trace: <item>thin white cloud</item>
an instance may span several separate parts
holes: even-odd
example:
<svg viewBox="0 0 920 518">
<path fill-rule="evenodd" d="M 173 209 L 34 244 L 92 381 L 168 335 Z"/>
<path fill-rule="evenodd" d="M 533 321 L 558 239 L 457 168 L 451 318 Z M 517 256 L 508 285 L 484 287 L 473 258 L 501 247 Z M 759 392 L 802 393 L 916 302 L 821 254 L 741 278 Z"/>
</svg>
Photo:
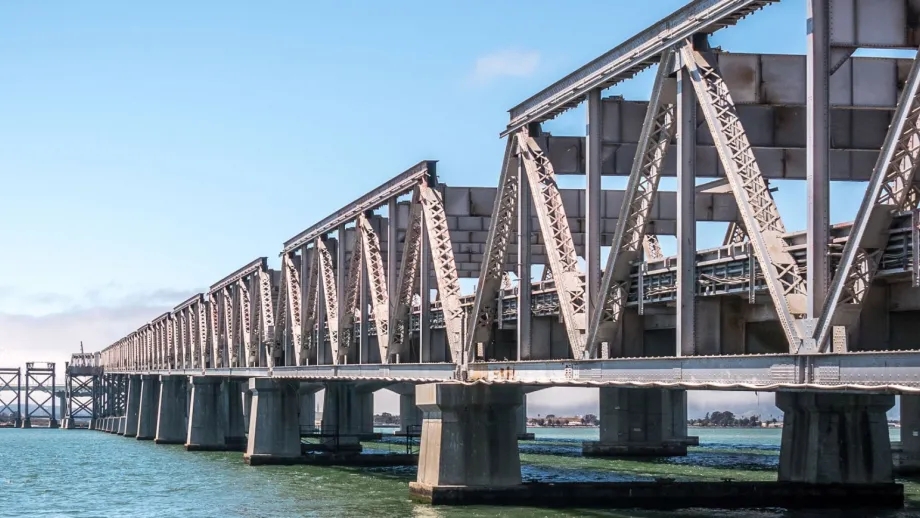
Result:
<svg viewBox="0 0 920 518">
<path fill-rule="evenodd" d="M 469 81 L 476 85 L 484 85 L 503 77 L 528 77 L 534 74 L 540 65 L 541 57 L 539 52 L 514 49 L 506 49 L 481 56 L 477 59 Z"/>
</svg>

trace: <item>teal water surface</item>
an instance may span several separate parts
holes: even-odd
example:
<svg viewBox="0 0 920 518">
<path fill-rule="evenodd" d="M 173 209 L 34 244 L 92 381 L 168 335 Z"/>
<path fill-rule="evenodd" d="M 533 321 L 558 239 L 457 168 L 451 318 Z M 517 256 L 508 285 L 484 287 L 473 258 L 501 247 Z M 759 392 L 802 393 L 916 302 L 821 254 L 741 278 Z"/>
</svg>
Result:
<svg viewBox="0 0 920 518">
<path fill-rule="evenodd" d="M 180 446 L 165 446 L 98 432 L 32 429 L 28 430 L 0 429 L 0 516 L 173 517 L 433 517 L 555 517 L 560 516 L 661 517 L 670 516 L 715 517 L 842 516 L 838 513 L 786 513 L 781 510 L 731 511 L 690 510 L 674 513 L 641 511 L 567 510 L 485 507 L 446 508 L 414 503 L 408 497 L 408 482 L 415 479 L 415 468 L 352 469 L 302 466 L 278 467 L 250 467 L 243 464 L 240 453 L 187 452 Z M 580 441 L 597 439 L 597 429 L 532 429 L 539 440 L 521 442 L 522 474 L 526 480 L 563 481 L 590 480 L 646 480 L 667 475 L 681 480 L 775 480 L 780 436 L 779 430 L 745 429 L 694 429 L 691 433 L 700 436 L 701 447 L 693 448 L 687 457 L 642 461 L 587 459 L 580 456 Z M 920 509 L 872 515 L 897 517 L 920 516 Z M 375 449 L 399 449 L 400 444 L 386 440 L 366 446 Z M 918 494 L 918 485 L 907 481 L 906 490 L 912 499 Z"/>
</svg>

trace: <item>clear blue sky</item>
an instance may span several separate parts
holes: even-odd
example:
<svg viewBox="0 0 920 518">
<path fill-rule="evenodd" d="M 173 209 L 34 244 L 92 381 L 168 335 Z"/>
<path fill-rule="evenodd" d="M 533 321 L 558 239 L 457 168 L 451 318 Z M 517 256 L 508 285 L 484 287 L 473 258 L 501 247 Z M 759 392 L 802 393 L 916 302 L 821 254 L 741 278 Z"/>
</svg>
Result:
<svg viewBox="0 0 920 518">
<path fill-rule="evenodd" d="M 336 2 L 209 0 L 147 2 L 50 0 L 0 3 L 0 272 L 0 361 L 63 360 L 81 338 L 95 351 L 257 256 L 276 257 L 284 240 L 420 159 L 438 159 L 441 180 L 454 185 L 495 185 L 504 144 L 498 137 L 509 108 L 682 5 L 685 0 L 617 1 L 461 1 Z M 804 0 L 786 0 L 715 36 L 712 43 L 735 52 L 805 53 Z M 781 183 L 777 199 L 789 229 L 804 227 L 804 184 Z M 833 221 L 852 217 L 864 185 L 834 186 Z M 546 126 L 556 134 L 584 134 L 584 113 L 579 108 Z M 651 76 L 647 74 L 614 90 L 632 99 L 646 99 Z"/>
<path fill-rule="evenodd" d="M 506 122 L 508 108 L 683 4 L 682 0 L 596 2 L 572 1 L 562 10 L 558 1 L 510 2 L 385 2 L 215 1 L 147 3 L 91 0 L 80 2 L 8 2 L 0 6 L 0 165 L 4 182 L 0 197 L 0 240 L 3 244 L 0 311 L 46 313 L 77 305 L 115 304 L 127 297 L 164 290 L 163 296 L 203 288 L 256 256 L 276 256 L 283 240 L 420 159 L 438 159 L 442 180 L 453 184 L 495 185 L 503 146 L 497 135 Z M 714 42 L 736 51 L 803 52 L 804 44 L 803 1 L 787 1 L 757 14 L 757 22 L 718 33 Z M 577 110 L 547 126 L 555 133 L 583 133 L 583 111 Z M 647 94 L 647 77 L 616 88 L 629 97 L 641 98 Z M 788 214 L 792 228 L 801 227 L 801 214 Z M 783 205 L 798 210 L 800 199 Z"/>
</svg>

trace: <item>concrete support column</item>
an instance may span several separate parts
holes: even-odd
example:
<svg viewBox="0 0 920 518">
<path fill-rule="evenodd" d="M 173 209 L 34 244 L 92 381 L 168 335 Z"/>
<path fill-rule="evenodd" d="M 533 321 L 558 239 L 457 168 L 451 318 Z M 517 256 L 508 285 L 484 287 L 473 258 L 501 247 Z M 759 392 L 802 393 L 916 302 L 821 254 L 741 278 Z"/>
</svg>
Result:
<svg viewBox="0 0 920 518">
<path fill-rule="evenodd" d="M 248 423 L 243 412 L 249 411 L 244 408 L 244 393 L 249 394 L 247 382 L 233 379 L 225 379 L 221 385 L 222 397 L 222 409 L 226 410 L 226 417 L 225 441 L 228 449 L 235 451 L 246 449 L 246 431 Z"/>
<path fill-rule="evenodd" d="M 136 437 L 138 430 L 138 418 L 140 410 L 141 398 L 141 376 L 135 375 L 128 377 L 128 382 L 126 404 L 125 422 L 124 437 Z"/>
<path fill-rule="evenodd" d="M 424 414 L 417 481 L 409 485 L 412 492 L 423 493 L 439 486 L 503 487 L 521 485 L 520 460 L 517 441 L 517 410 L 522 400 L 522 387 L 504 386 L 438 384 L 425 384 L 416 387 L 416 402 Z"/>
<path fill-rule="evenodd" d="M 920 473 L 920 395 L 900 395 L 900 449 L 895 456 L 895 469 L 902 474 L 915 474 Z"/>
<path fill-rule="evenodd" d="M 191 451 L 221 451 L 226 449 L 226 436 L 227 416 L 222 407 L 226 404 L 226 400 L 222 398 L 221 385 L 223 380 L 217 377 L 193 376 L 191 380 L 192 388 L 191 402 L 185 449 Z"/>
<path fill-rule="evenodd" d="M 325 388 L 322 427 L 322 433 L 327 436 L 324 442 L 327 449 L 338 450 L 361 451 L 360 440 L 373 435 L 373 392 L 367 391 L 361 391 L 356 383 L 338 382 L 327 383 Z"/>
<path fill-rule="evenodd" d="M 127 418 L 123 415 L 116 418 L 117 422 L 117 434 L 124 436 L 126 431 L 126 424 Z"/>
<path fill-rule="evenodd" d="M 136 435 L 136 440 L 153 440 L 156 435 L 158 416 L 157 418 L 160 387 L 158 376 L 153 375 L 141 375 L 141 380 L 140 399 Z"/>
<path fill-rule="evenodd" d="M 522 393 L 521 398 L 521 402 L 517 410 L 516 422 L 517 428 L 517 434 L 518 440 L 534 440 L 535 438 L 534 434 L 527 431 L 527 397 L 526 393 Z"/>
<path fill-rule="evenodd" d="M 249 388 L 252 394 L 252 402 L 248 440 L 244 461 L 249 465 L 272 464 L 288 464 L 298 462 L 301 456 L 301 447 L 298 418 L 298 381 L 280 381 L 267 378 L 251 378 L 249 384 Z"/>
<path fill-rule="evenodd" d="M 188 388 L 188 380 L 187 376 L 163 375 L 160 379 L 160 393 L 155 443 L 160 444 L 184 444 L 187 438 Z"/>
<path fill-rule="evenodd" d="M 315 394 L 319 389 L 316 385 L 308 384 L 301 384 L 298 390 L 299 403 L 298 401 L 298 418 L 299 428 L 301 433 L 314 433 L 316 430 L 316 414 L 315 405 L 316 399 Z"/>
<path fill-rule="evenodd" d="M 684 456 L 687 452 L 687 446 L 698 444 L 698 437 L 687 437 L 686 390 L 618 388 L 605 387 L 600 389 L 600 441 L 583 443 L 583 454 L 587 456 Z"/>
<path fill-rule="evenodd" d="M 886 413 L 894 404 L 894 395 L 864 395 L 800 392 L 777 392 L 776 404 L 784 413 L 778 481 L 817 483 L 893 483 L 892 459 Z"/>
<path fill-rule="evenodd" d="M 423 413 L 416 403 L 416 397 L 414 389 L 410 394 L 400 394 L 400 427 L 396 434 L 399 435 L 414 435 L 420 433 L 423 420 Z"/>
<path fill-rule="evenodd" d="M 243 420 L 246 430 L 248 430 L 250 426 L 251 422 L 251 417 L 252 397 L 253 397 L 252 393 L 249 389 L 249 385 L 248 382 L 242 386 L 244 389 L 242 394 L 243 402 L 242 408 L 243 412 Z"/>
</svg>

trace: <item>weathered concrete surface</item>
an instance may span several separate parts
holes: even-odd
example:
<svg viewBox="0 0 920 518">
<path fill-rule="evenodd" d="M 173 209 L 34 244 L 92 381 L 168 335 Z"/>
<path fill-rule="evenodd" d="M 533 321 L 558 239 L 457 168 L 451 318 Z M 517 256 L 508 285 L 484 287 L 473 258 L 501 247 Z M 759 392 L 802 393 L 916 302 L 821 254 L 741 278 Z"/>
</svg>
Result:
<svg viewBox="0 0 920 518">
<path fill-rule="evenodd" d="M 776 404 L 784 413 L 784 419 L 778 477 L 780 481 L 815 483 L 822 484 L 835 483 L 864 484 L 893 482 L 892 459 L 886 413 L 894 404 L 894 395 L 861 395 L 805 392 L 777 392 Z"/>
<path fill-rule="evenodd" d="M 517 434 L 517 408 L 522 402 L 522 388 L 514 386 L 458 385 L 452 384 L 425 384 L 416 387 L 416 404 L 424 411 L 417 487 L 456 486 L 485 487 L 503 487 L 521 485 L 521 476 Z"/>
<path fill-rule="evenodd" d="M 187 438 L 188 388 L 188 380 L 187 376 L 163 375 L 160 378 L 160 393 L 156 434 L 154 442 L 158 444 L 184 444 Z"/>
<path fill-rule="evenodd" d="M 325 385 L 323 413 L 321 432 L 324 437 L 324 445 L 328 451 L 361 451 L 360 439 L 373 436 L 373 391 L 380 387 L 378 383 L 331 382 Z"/>
<path fill-rule="evenodd" d="M 247 449 L 243 459 L 249 465 L 272 464 L 302 463 L 298 415 L 299 398 L 298 391 L 299 385 L 297 381 L 275 380 L 268 378 L 251 378 L 249 384 L 249 388 L 252 395 L 252 401 Z"/>
<path fill-rule="evenodd" d="M 411 435 L 420 434 L 423 416 L 421 409 L 416 405 L 415 385 L 407 383 L 400 383 L 387 388 L 400 396 L 400 426 L 394 435 Z"/>
<path fill-rule="evenodd" d="M 226 428 L 227 424 L 226 412 L 221 412 L 221 407 L 226 404 L 221 392 L 222 379 L 218 377 L 192 376 L 191 381 L 192 388 L 189 415 L 189 422 L 185 444 L 186 450 L 193 451 L 205 450 L 216 451 L 226 450 Z"/>
<path fill-rule="evenodd" d="M 300 432 L 302 435 L 316 432 L 316 392 L 322 387 L 314 384 L 301 383 L 298 390 L 299 398 L 299 402 L 298 407 L 299 411 L 299 415 L 298 419 Z"/>
<path fill-rule="evenodd" d="M 896 452 L 892 444 L 895 471 L 899 474 L 906 475 L 913 475 L 920 474 L 920 396 L 914 395 L 900 395 L 900 442 Z"/>
<path fill-rule="evenodd" d="M 127 419 L 126 416 L 121 416 L 117 418 L 117 434 L 124 436 L 126 432 L 126 423 Z"/>
<path fill-rule="evenodd" d="M 604 387 L 599 389 L 600 403 L 600 418 L 599 442 L 583 442 L 583 454 L 588 456 L 686 456 L 688 444 L 698 444 L 698 437 L 687 437 L 686 390 L 616 388 Z"/>
<path fill-rule="evenodd" d="M 138 429 L 138 418 L 140 409 L 141 397 L 141 376 L 133 375 L 128 377 L 126 400 L 126 414 L 124 437 L 136 437 Z"/>
<path fill-rule="evenodd" d="M 141 375 L 141 388 L 136 440 L 153 440 L 156 436 L 160 385 L 158 376 L 152 375 Z"/>
<path fill-rule="evenodd" d="M 638 508 L 668 510 L 687 508 L 716 508 L 731 509 L 777 507 L 792 509 L 900 509 L 904 501 L 903 486 L 898 484 L 810 484 L 787 482 L 638 482 L 586 483 L 574 482 L 570 483 L 531 483 L 507 487 L 427 486 L 417 483 L 410 483 L 410 495 L 414 500 L 437 505 L 503 505 L 537 507 L 567 507 Z M 863 517 L 872 514 L 855 514 Z"/>
<path fill-rule="evenodd" d="M 244 402 L 243 392 L 248 393 L 248 384 L 244 381 L 232 379 L 225 379 L 221 386 L 222 396 L 222 409 L 226 409 L 226 419 L 227 423 L 225 441 L 229 449 L 245 451 L 246 445 L 246 432 L 247 422 L 244 417 L 243 400 Z"/>
</svg>

